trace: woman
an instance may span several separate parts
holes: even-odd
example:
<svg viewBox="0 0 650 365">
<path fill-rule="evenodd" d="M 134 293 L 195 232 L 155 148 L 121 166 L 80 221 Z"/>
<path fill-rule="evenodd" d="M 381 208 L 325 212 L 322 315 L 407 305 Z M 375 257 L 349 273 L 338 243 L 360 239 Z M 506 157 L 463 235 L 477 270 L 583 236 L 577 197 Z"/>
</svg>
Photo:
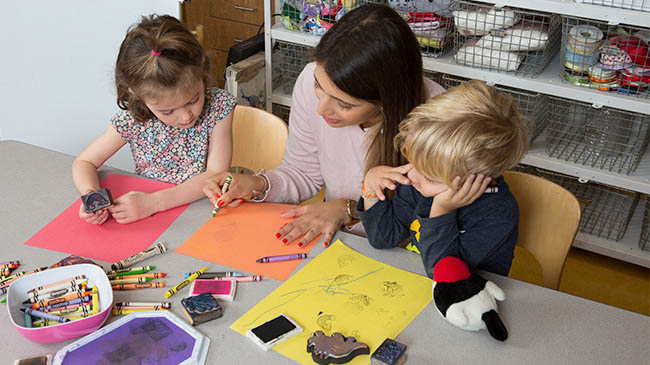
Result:
<svg viewBox="0 0 650 365">
<path fill-rule="evenodd" d="M 314 61 L 306 66 L 298 78 L 294 87 L 289 125 L 289 136 L 282 164 L 273 170 L 250 176 L 234 174 L 228 192 L 221 196 L 221 188 L 228 173 L 215 174 L 203 190 L 213 203 L 222 206 L 238 198 L 273 202 L 296 203 L 312 198 L 326 185 L 325 201 L 295 208 L 283 213 L 283 217 L 296 219 L 277 230 L 276 238 L 286 245 L 296 240 L 297 247 L 303 247 L 320 234 L 324 234 L 324 244 L 327 248 L 336 231 L 343 226 L 358 234 L 364 234 L 355 209 L 365 171 L 377 165 L 400 166 L 405 162 L 393 143 L 400 121 L 415 107 L 427 99 L 444 91 L 439 85 L 423 77 L 420 47 L 408 25 L 395 11 L 384 5 L 366 4 L 346 14 L 324 35 L 312 55 Z M 409 183 L 398 169 L 394 170 L 397 182 Z"/>
</svg>

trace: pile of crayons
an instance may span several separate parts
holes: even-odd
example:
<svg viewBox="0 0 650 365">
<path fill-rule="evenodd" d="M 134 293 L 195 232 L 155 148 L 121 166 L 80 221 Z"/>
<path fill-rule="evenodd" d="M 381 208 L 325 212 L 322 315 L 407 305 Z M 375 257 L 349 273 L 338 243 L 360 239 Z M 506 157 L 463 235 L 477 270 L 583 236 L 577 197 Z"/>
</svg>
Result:
<svg viewBox="0 0 650 365">
<path fill-rule="evenodd" d="M 115 304 L 112 310 L 112 314 L 115 316 L 120 315 L 125 315 L 136 312 L 146 311 L 171 310 L 171 302 L 123 302 Z"/>
<path fill-rule="evenodd" d="M 94 286 L 88 289 L 88 282 L 85 274 L 72 277 L 32 289 L 27 292 L 28 299 L 22 303 L 28 305 L 20 310 L 25 313 L 25 323 L 26 327 L 42 327 L 62 323 L 66 323 L 75 320 L 85 318 L 98 313 L 100 308 L 98 289 Z"/>
<path fill-rule="evenodd" d="M 20 277 L 48 269 L 48 267 L 41 267 L 31 271 L 27 272 L 22 271 L 18 272 L 12 272 L 21 265 L 17 259 L 16 261 L 0 262 L 0 295 L 3 295 L 7 293 L 10 285 L 16 280 Z"/>
<path fill-rule="evenodd" d="M 128 290 L 150 288 L 160 288 L 165 287 L 165 282 L 151 282 L 152 280 L 165 277 L 168 274 L 164 273 L 150 272 L 151 270 L 155 270 L 155 266 L 139 266 L 141 267 L 136 267 L 114 270 L 106 273 L 110 281 L 113 290 Z"/>
</svg>

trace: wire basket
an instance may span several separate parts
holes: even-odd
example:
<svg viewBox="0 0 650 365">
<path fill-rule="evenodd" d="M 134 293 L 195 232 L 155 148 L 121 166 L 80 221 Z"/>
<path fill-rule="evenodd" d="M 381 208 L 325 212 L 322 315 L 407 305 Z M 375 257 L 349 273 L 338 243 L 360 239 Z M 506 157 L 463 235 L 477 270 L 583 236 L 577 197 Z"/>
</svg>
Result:
<svg viewBox="0 0 650 365">
<path fill-rule="evenodd" d="M 579 229 L 582 232 L 618 241 L 622 239 L 635 209 L 640 194 L 603 184 L 593 183 L 580 183 L 577 178 L 541 169 L 535 169 L 537 175 L 553 182 L 563 187 L 572 193 L 580 203 L 581 209 L 581 217 Z"/>
<path fill-rule="evenodd" d="M 440 56 L 453 47 L 454 29 L 452 15 L 452 0 L 436 0 L 420 1 L 398 0 L 387 0 L 386 3 L 400 14 L 407 22 L 409 26 L 415 35 L 421 47 L 423 56 L 434 57 Z"/>
<path fill-rule="evenodd" d="M 650 98 L 650 49 L 648 45 L 650 41 L 650 28 L 644 28 L 626 25 L 612 25 L 599 21 L 567 16 L 563 16 L 562 39 L 562 63 L 564 67 L 560 75 L 564 81 L 577 86 L 591 88 L 607 92 L 623 93 L 642 98 Z"/>
<path fill-rule="evenodd" d="M 546 153 L 551 157 L 618 173 L 630 174 L 635 171 L 648 145 L 650 116 L 606 107 L 597 108 L 587 103 L 571 100 L 548 96 L 551 107 L 548 125 L 546 131 Z"/>
<path fill-rule="evenodd" d="M 281 0 L 280 22 L 286 28 L 293 31 L 298 31 L 312 34 L 317 36 L 321 36 L 328 30 L 346 13 L 366 3 L 386 3 L 382 0 Z"/>
<path fill-rule="evenodd" d="M 288 124 L 289 123 L 290 107 L 279 104 L 273 103 L 272 106 L 272 113 L 280 118 Z"/>
<path fill-rule="evenodd" d="M 532 78 L 537 77 L 548 64 L 557 52 L 561 42 L 561 17 L 555 14 L 497 6 L 462 0 L 455 0 L 453 13 L 455 26 L 454 45 L 454 59 L 456 63 L 491 71 L 504 72 Z"/>
<path fill-rule="evenodd" d="M 646 199 L 644 211 L 640 238 L 639 243 L 639 247 L 643 250 L 650 250 L 650 245 L 648 244 L 650 240 L 650 196 L 646 195 L 645 198 Z"/>
<path fill-rule="evenodd" d="M 508 93 L 517 102 L 519 111 L 526 117 L 526 124 L 530 134 L 530 142 L 534 141 L 542 132 L 545 128 L 548 120 L 548 109 L 545 95 L 538 93 L 503 86 L 495 85 L 496 89 L 502 92 Z M 467 81 L 468 79 L 443 73 L 442 80 L 442 86 L 447 89 L 458 85 L 463 82 Z"/>
<path fill-rule="evenodd" d="M 438 85 L 443 86 L 443 77 L 444 73 L 437 72 L 433 71 L 425 70 L 423 72 L 425 77 L 437 83 Z"/>
<path fill-rule="evenodd" d="M 650 12 L 650 0 L 573 0 L 576 2 L 588 4 L 598 5 L 608 7 L 621 8 L 625 9 L 638 10 L 648 12 Z"/>
<path fill-rule="evenodd" d="M 308 46 L 282 41 L 276 41 L 272 62 L 273 66 L 272 72 L 273 84 L 275 89 L 280 91 L 285 94 L 291 95 L 293 90 L 294 85 L 299 75 L 303 69 L 309 62 L 309 53 L 313 48 Z"/>
</svg>

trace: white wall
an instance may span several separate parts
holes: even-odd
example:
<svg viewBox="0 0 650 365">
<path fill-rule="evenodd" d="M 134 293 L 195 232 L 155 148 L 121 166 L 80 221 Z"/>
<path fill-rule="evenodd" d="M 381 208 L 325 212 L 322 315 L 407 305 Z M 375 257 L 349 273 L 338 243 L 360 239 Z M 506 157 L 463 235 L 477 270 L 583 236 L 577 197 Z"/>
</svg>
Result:
<svg viewBox="0 0 650 365">
<path fill-rule="evenodd" d="M 14 139 L 72 155 L 76 155 L 109 126 L 111 117 L 117 110 L 114 86 L 114 64 L 120 44 L 129 26 L 138 22 L 141 16 L 153 13 L 179 16 L 179 2 L 175 0 L 109 0 L 99 1 L 77 0 L 20 0 L 16 1 L 3 1 L 0 18 L 0 140 Z M 108 165 L 133 171 L 133 165 L 128 144 L 108 161 Z"/>
</svg>

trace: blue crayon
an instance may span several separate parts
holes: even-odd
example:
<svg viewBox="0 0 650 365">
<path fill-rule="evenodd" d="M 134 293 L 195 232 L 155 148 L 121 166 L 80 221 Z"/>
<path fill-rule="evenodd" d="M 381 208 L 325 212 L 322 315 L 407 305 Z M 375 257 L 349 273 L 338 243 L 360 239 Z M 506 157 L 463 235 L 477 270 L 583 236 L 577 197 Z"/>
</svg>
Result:
<svg viewBox="0 0 650 365">
<path fill-rule="evenodd" d="M 91 294 L 86 296 L 81 298 L 77 298 L 66 302 L 59 303 L 52 305 L 39 308 L 42 310 L 49 310 L 75 304 L 78 304 L 84 302 L 88 302 L 92 300 Z"/>
<path fill-rule="evenodd" d="M 65 323 L 71 321 L 68 318 L 47 313 L 27 308 L 21 308 L 20 310 L 29 315 L 42 318 L 49 320 Z"/>
</svg>

